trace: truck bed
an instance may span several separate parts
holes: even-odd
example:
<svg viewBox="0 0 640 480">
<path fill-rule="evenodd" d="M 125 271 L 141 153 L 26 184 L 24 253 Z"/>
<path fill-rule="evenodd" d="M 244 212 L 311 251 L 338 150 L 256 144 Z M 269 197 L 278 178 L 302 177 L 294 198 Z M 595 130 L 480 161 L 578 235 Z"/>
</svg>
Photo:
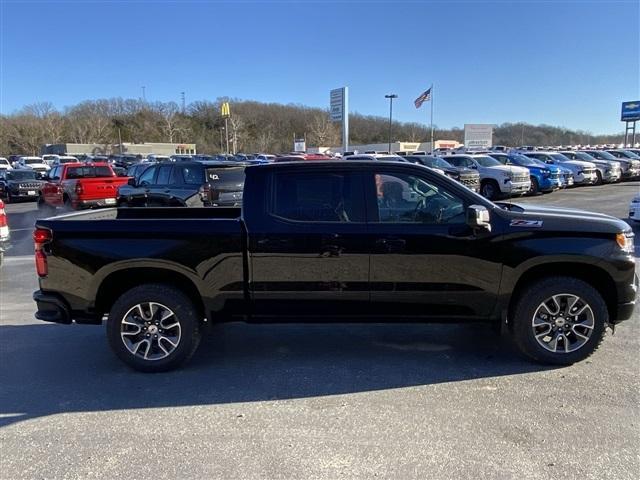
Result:
<svg viewBox="0 0 640 480">
<path fill-rule="evenodd" d="M 241 207 L 218 207 L 184 208 L 171 207 L 154 208 L 146 207 L 144 208 L 112 208 L 73 213 L 49 218 L 46 220 L 86 221 L 109 220 L 129 220 L 133 219 L 142 220 L 167 219 L 177 220 L 184 219 L 236 219 L 241 217 Z"/>
</svg>

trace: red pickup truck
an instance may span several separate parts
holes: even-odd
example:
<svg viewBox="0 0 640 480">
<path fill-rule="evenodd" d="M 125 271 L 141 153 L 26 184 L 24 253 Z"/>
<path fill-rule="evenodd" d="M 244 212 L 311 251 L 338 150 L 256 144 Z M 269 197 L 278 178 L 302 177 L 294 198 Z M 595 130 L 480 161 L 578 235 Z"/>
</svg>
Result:
<svg viewBox="0 0 640 480">
<path fill-rule="evenodd" d="M 38 207 L 43 210 L 63 207 L 70 210 L 89 208 L 115 206 L 118 188 L 119 186 L 127 183 L 129 177 L 117 177 L 110 165 L 106 163 L 67 163 L 53 167 L 45 179 L 46 183 L 41 188 L 38 201 Z"/>
</svg>

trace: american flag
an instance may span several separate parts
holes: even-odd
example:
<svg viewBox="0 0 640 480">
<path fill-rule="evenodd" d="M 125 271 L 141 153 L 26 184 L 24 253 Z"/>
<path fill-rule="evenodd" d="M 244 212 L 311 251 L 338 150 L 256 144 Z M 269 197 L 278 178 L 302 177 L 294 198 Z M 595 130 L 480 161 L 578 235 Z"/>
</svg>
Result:
<svg viewBox="0 0 640 480">
<path fill-rule="evenodd" d="M 431 86 L 430 88 L 421 94 L 414 102 L 414 104 L 416 108 L 420 108 L 425 101 L 427 101 L 431 100 Z"/>
</svg>

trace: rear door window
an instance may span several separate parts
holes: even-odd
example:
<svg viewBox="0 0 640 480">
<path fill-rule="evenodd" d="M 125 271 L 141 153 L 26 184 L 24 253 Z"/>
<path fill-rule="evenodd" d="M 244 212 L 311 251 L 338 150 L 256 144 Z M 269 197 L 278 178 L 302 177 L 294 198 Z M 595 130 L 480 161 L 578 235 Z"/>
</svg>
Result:
<svg viewBox="0 0 640 480">
<path fill-rule="evenodd" d="M 272 215 L 289 220 L 305 222 L 332 222 L 336 223 L 359 222 L 365 222 L 365 209 L 362 177 L 352 172 L 275 172 L 271 202 L 269 210 Z"/>
<path fill-rule="evenodd" d="M 185 184 L 200 184 L 204 183 L 203 174 L 203 167 L 200 165 L 188 165 L 180 167 L 182 171 L 182 176 Z"/>
<path fill-rule="evenodd" d="M 162 165 L 158 170 L 158 174 L 156 178 L 155 185 L 168 185 L 172 168 L 172 165 Z"/>
</svg>

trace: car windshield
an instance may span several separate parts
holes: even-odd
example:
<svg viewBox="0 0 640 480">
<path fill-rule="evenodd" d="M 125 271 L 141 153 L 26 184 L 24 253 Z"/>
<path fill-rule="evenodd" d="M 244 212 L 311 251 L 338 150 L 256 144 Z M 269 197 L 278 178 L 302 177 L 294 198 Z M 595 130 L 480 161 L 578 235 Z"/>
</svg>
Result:
<svg viewBox="0 0 640 480">
<path fill-rule="evenodd" d="M 425 164 L 432 167 L 449 168 L 453 168 L 451 164 L 440 158 L 434 157 L 422 157 Z"/>
<path fill-rule="evenodd" d="M 585 152 L 576 152 L 575 154 L 578 159 L 585 161 L 592 161 L 596 159 L 591 155 Z"/>
<path fill-rule="evenodd" d="M 79 161 L 75 158 L 69 157 L 67 158 L 61 158 L 59 159 L 59 163 L 63 164 L 66 163 L 74 163 Z"/>
<path fill-rule="evenodd" d="M 620 152 L 628 158 L 630 158 L 636 160 L 640 159 L 640 156 L 630 151 L 626 150 Z M 606 153 L 608 153 L 607 151 Z"/>
<path fill-rule="evenodd" d="M 517 165 L 522 166 L 533 166 L 537 167 L 546 165 L 544 163 L 536 159 L 528 157 L 524 155 L 518 154 L 513 154 L 508 157 L 511 161 Z"/>
<path fill-rule="evenodd" d="M 618 160 L 616 157 L 608 152 L 600 151 L 596 151 L 592 152 L 586 152 L 590 155 L 596 158 L 601 159 L 614 161 Z"/>
<path fill-rule="evenodd" d="M 10 165 L 9 164 L 8 160 L 4 159 L 0 159 L 0 164 L 6 165 Z"/>
<path fill-rule="evenodd" d="M 206 168 L 207 180 L 214 185 L 217 183 L 232 184 L 238 185 L 240 188 L 244 183 L 244 167 L 233 167 L 229 168 Z"/>
<path fill-rule="evenodd" d="M 74 167 L 68 168 L 66 177 L 69 179 L 86 178 L 93 178 L 112 177 L 114 176 L 112 171 L 109 167 L 105 166 L 85 166 L 81 167 Z"/>
<path fill-rule="evenodd" d="M 571 160 L 567 157 L 559 153 L 550 153 L 552 154 L 548 154 L 557 161 L 561 162 L 565 162 Z"/>
<path fill-rule="evenodd" d="M 34 158 L 32 159 L 24 159 L 24 164 L 40 164 L 44 162 L 39 158 Z"/>
<path fill-rule="evenodd" d="M 6 173 L 7 180 L 37 180 L 36 172 L 30 171 L 26 171 L 14 170 Z"/>
<path fill-rule="evenodd" d="M 502 165 L 500 162 L 489 156 L 476 156 L 472 158 L 474 158 L 476 162 L 485 167 L 499 166 Z"/>
</svg>

